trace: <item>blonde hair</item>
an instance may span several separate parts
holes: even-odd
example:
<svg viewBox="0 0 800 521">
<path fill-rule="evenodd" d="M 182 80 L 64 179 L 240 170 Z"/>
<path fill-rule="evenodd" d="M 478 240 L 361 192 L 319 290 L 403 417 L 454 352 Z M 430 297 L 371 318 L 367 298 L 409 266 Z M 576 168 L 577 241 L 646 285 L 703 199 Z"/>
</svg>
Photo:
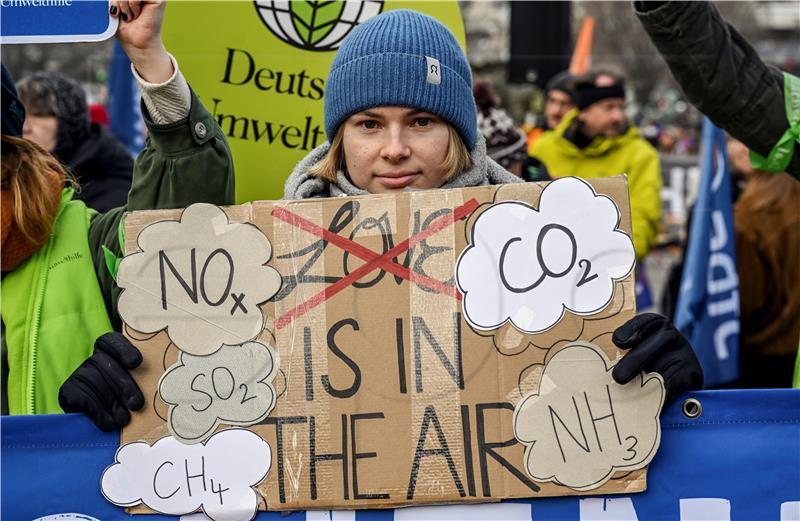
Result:
<svg viewBox="0 0 800 521">
<path fill-rule="evenodd" d="M 311 175 L 329 182 L 335 183 L 338 170 L 343 169 L 345 165 L 343 143 L 344 125 L 340 125 L 331 143 L 329 151 L 322 160 L 307 170 Z M 458 133 L 451 125 L 447 125 L 449 141 L 447 153 L 442 164 L 445 174 L 445 182 L 450 180 L 473 165 L 469 151 Z"/>
<path fill-rule="evenodd" d="M 18 229 L 27 240 L 35 244 L 42 244 L 48 239 L 60 202 L 60 198 L 51 196 L 54 190 L 53 177 L 61 181 L 62 185 L 55 188 L 60 189 L 64 182 L 68 185 L 77 186 L 75 180 L 67 174 L 62 166 L 53 156 L 38 145 L 28 140 L 2 134 L 2 159 L 0 184 L 3 191 L 9 191 L 12 197 L 14 221 Z"/>
</svg>

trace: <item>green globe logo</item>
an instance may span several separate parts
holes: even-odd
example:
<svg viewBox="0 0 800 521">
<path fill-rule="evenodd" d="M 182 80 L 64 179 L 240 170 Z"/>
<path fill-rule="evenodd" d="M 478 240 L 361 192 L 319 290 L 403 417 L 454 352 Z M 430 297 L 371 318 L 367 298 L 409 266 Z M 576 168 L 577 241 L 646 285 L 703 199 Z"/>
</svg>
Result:
<svg viewBox="0 0 800 521">
<path fill-rule="evenodd" d="M 255 6 L 262 20 L 270 31 L 277 37 L 289 44 L 302 49 L 314 51 L 330 51 L 338 48 L 342 41 L 356 26 L 381 12 L 384 5 L 384 0 L 343 1 L 255 0 Z"/>
</svg>

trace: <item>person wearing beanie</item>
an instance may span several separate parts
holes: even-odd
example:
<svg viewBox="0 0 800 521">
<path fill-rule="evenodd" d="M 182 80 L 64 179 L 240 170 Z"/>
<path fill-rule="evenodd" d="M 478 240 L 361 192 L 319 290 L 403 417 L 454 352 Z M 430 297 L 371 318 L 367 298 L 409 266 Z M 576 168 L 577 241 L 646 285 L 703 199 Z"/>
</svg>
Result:
<svg viewBox="0 0 800 521">
<path fill-rule="evenodd" d="M 285 199 L 305 199 L 443 188 L 461 188 L 521 181 L 488 156 L 485 137 L 477 131 L 477 115 L 472 93 L 472 78 L 467 60 L 450 31 L 435 19 L 412 11 L 396 10 L 375 16 L 354 29 L 344 40 L 331 66 L 324 97 L 325 125 L 329 141 L 314 150 L 299 163 L 285 184 Z M 637 315 L 614 332 L 614 342 L 628 352 L 615 367 L 613 376 L 619 383 L 627 383 L 643 370 L 660 373 L 664 376 L 668 402 L 684 391 L 702 388 L 702 369 L 689 343 L 666 318 L 653 314 Z M 611 175 L 625 171 L 605 170 Z"/>
<path fill-rule="evenodd" d="M 556 128 L 566 114 L 575 107 L 575 93 L 574 84 L 575 78 L 570 71 L 566 70 L 556 75 L 547 83 L 545 91 L 545 103 L 544 112 L 546 129 L 551 130 Z"/>
<path fill-rule="evenodd" d="M 473 92 L 477 108 L 477 118 L 478 128 L 486 142 L 488 156 L 498 162 L 501 166 L 517 176 L 521 176 L 522 163 L 526 157 L 526 137 L 522 131 L 517 128 L 508 113 L 500 107 L 500 101 L 489 81 L 476 81 L 473 88 Z"/>
<path fill-rule="evenodd" d="M 130 187 L 133 168 L 133 159 L 121 142 L 102 126 L 91 122 L 85 92 L 77 82 L 62 74 L 54 72 L 40 72 L 22 79 L 16 87 L 27 112 L 23 136 L 41 146 L 56 157 L 78 181 L 80 188 L 75 198 L 83 201 L 91 208 L 103 212 L 125 204 Z"/>
<path fill-rule="evenodd" d="M 569 70 L 565 70 L 552 77 L 548 82 L 545 89 L 544 120 L 542 124 L 532 128 L 527 134 L 527 146 L 529 157 L 533 146 L 536 141 L 545 131 L 553 129 L 557 127 L 564 115 L 575 107 L 574 77 Z"/>
<path fill-rule="evenodd" d="M 661 216 L 661 203 L 660 194 L 662 183 L 658 153 L 640 134 L 638 129 L 627 122 L 624 114 L 625 98 L 624 80 L 611 72 L 597 70 L 574 80 L 574 92 L 576 107 L 567 113 L 556 128 L 543 134 L 534 144 L 530 151 L 531 156 L 542 163 L 551 177 L 574 176 L 586 179 L 627 174 L 630 195 L 632 230 L 637 259 L 641 260 L 654 246 Z"/>
<path fill-rule="evenodd" d="M 575 107 L 574 77 L 570 71 L 566 70 L 559 73 L 549 80 L 545 89 L 544 121 L 542 125 L 532 128 L 527 135 L 527 156 L 522 166 L 522 177 L 527 181 L 545 181 L 551 179 L 544 164 L 532 155 L 533 148 L 537 140 L 547 131 L 556 128 L 566 114 Z"/>
<path fill-rule="evenodd" d="M 478 131 L 476 110 L 472 92 L 472 75 L 467 59 L 452 33 L 440 22 L 429 16 L 408 10 L 392 10 L 371 18 L 352 31 L 343 42 L 332 63 L 324 94 L 325 131 L 329 141 L 314 150 L 299 163 L 285 183 L 285 199 L 297 199 L 436 188 L 456 188 L 521 181 L 487 155 L 486 141 Z"/>
<path fill-rule="evenodd" d="M 213 118 L 195 96 L 159 39 L 165 4 L 113 1 L 111 15 L 122 16 L 117 35 L 130 60 L 142 94 L 144 119 L 149 129 L 148 141 L 137 162 L 130 193 L 124 205 L 101 214 L 75 198 L 74 181 L 59 161 L 39 144 L 24 138 L 25 111 L 9 72 L 2 66 L 2 205 L 0 263 L 2 270 L 2 337 L 0 343 L 2 347 L 2 413 L 15 415 L 83 412 L 103 430 L 114 430 L 128 423 L 130 411 L 141 407 L 145 400 L 128 371 L 140 363 L 142 355 L 121 335 L 117 304 L 120 290 L 115 283 L 116 267 L 122 254 L 121 222 L 127 211 L 184 207 L 199 201 L 223 206 L 234 203 L 233 166 L 223 135 Z M 76 134 L 89 127 L 78 117 L 72 129 Z M 53 115 L 78 114 L 82 111 L 65 109 Z M 54 101 L 52 107 L 65 108 Z"/>
</svg>

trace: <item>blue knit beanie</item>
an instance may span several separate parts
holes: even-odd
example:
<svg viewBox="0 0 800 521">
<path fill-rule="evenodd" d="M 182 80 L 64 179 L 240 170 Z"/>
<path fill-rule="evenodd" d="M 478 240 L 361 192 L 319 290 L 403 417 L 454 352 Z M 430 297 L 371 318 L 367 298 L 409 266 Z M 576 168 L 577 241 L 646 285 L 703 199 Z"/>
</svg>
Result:
<svg viewBox="0 0 800 521">
<path fill-rule="evenodd" d="M 444 25 L 432 17 L 409 10 L 392 10 L 371 18 L 352 31 L 343 42 L 333 61 L 325 88 L 324 105 L 326 134 L 331 141 L 341 123 L 353 114 L 369 108 L 381 106 L 399 106 L 416 108 L 437 115 L 452 125 L 459 133 L 470 151 L 474 149 L 477 137 L 476 110 L 472 93 L 472 79 L 470 67 L 464 54 L 454 36 Z"/>
</svg>

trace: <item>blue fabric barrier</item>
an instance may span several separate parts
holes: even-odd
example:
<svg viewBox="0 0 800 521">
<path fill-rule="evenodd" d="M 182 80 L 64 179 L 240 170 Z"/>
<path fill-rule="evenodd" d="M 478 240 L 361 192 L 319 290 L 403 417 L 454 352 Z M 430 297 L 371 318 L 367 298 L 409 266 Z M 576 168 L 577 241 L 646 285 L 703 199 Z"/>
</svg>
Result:
<svg viewBox="0 0 800 521">
<path fill-rule="evenodd" d="M 764 390 L 706 391 L 686 394 L 662 414 L 662 444 L 648 472 L 648 490 L 640 494 L 599 497 L 578 497 L 507 501 L 499 504 L 420 507 L 384 511 L 332 512 L 259 513 L 257 520 L 310 521 L 376 521 L 438 519 L 569 521 L 645 520 L 800 521 L 800 390 Z M 3 417 L 0 423 L 2 434 L 2 503 L 0 513 L 3 520 L 29 520 L 65 513 L 82 514 L 71 519 L 130 520 L 125 511 L 106 502 L 99 490 L 101 472 L 113 462 L 119 433 L 104 434 L 79 414 L 28 417 Z M 703 411 L 695 420 L 684 416 L 681 405 L 687 397 L 699 400 Z M 146 521 L 176 518 L 158 515 L 138 518 Z"/>
</svg>

